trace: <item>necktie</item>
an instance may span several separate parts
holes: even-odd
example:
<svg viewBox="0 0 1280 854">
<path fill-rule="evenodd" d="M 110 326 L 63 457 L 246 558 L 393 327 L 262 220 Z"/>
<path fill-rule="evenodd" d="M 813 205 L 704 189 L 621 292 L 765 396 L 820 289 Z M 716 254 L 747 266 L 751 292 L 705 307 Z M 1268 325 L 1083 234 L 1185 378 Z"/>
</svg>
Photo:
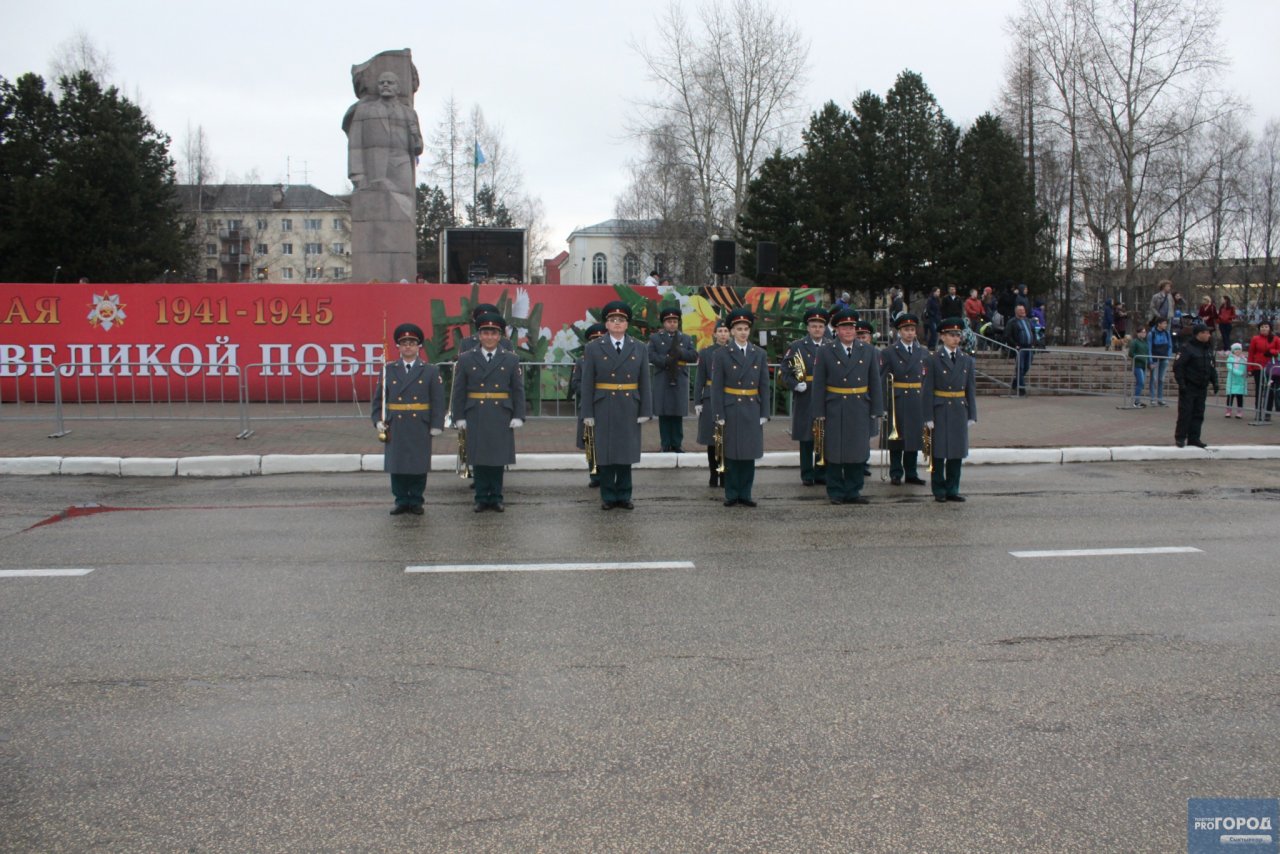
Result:
<svg viewBox="0 0 1280 854">
<path fill-rule="evenodd" d="M 957 351 L 952 351 L 950 355 L 953 366 L 957 361 Z"/>
<path fill-rule="evenodd" d="M 622 349 L 622 345 L 621 341 L 615 341 L 616 353 L 620 354 Z"/>
<path fill-rule="evenodd" d="M 851 358 L 852 352 L 852 348 L 847 346 L 843 349 L 845 349 L 846 357 Z"/>
<path fill-rule="evenodd" d="M 486 352 L 486 361 L 491 363 L 492 359 L 492 355 L 493 356 L 492 352 Z"/>
</svg>

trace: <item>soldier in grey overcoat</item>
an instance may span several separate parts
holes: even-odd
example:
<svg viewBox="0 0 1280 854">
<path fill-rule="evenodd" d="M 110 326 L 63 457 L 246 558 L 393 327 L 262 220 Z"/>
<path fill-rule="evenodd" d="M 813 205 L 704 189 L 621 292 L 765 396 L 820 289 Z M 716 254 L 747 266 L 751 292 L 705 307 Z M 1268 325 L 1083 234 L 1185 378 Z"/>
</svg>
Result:
<svg viewBox="0 0 1280 854">
<path fill-rule="evenodd" d="M 782 384 L 792 392 L 791 421 L 791 438 L 799 444 L 800 475 L 803 485 L 825 484 L 825 467 L 815 467 L 811 412 L 813 369 L 819 349 L 828 343 L 827 335 L 828 313 L 823 307 L 814 306 L 804 313 L 807 335 L 793 342 L 785 352 L 779 371 Z M 798 369 L 797 356 L 803 363 L 802 369 Z"/>
<path fill-rule="evenodd" d="M 585 346 L 582 376 L 582 412 L 584 425 L 593 425 L 603 509 L 633 509 L 631 467 L 641 458 L 641 425 L 652 417 L 650 374 L 645 346 L 625 335 L 633 312 L 625 302 L 619 300 L 608 303 L 604 310 L 607 334 Z"/>
<path fill-rule="evenodd" d="M 499 345 L 505 323 L 500 315 L 489 313 L 478 317 L 477 332 L 480 346 L 461 355 L 456 363 L 451 398 L 451 409 L 457 429 L 466 431 L 466 458 L 474 473 L 475 493 L 473 510 L 478 513 L 488 509 L 500 512 L 505 510 L 503 491 L 504 467 L 516 462 L 514 431 L 523 426 L 525 410 L 524 380 L 518 357 L 513 352 L 502 350 Z"/>
<path fill-rule="evenodd" d="M 698 417 L 697 442 L 707 448 L 710 487 L 724 486 L 723 475 L 717 471 L 718 464 L 714 439 L 715 424 L 714 413 L 711 403 L 712 389 L 712 376 L 715 354 L 728 343 L 730 336 L 728 328 L 723 319 L 717 319 L 713 333 L 714 343 L 699 352 L 695 378 L 695 411 Z"/>
<path fill-rule="evenodd" d="M 837 339 L 822 349 L 815 364 L 812 412 L 814 419 L 823 421 L 824 453 L 827 466 L 827 495 L 832 504 L 866 504 L 868 500 L 860 495 L 865 479 L 864 467 L 870 457 L 870 443 L 874 419 L 883 415 L 883 392 L 879 368 L 879 354 L 874 346 L 857 340 L 857 313 L 846 308 L 833 317 Z"/>
<path fill-rule="evenodd" d="M 964 319 L 954 317 L 943 320 L 940 326 L 941 345 L 926 364 L 922 390 L 926 415 L 926 427 L 932 430 L 932 490 L 936 501 L 964 502 L 965 498 L 958 493 L 962 463 L 969 451 L 968 436 L 969 426 L 977 421 L 975 386 L 976 366 L 973 357 L 963 352 L 960 346 L 964 325 Z"/>
<path fill-rule="evenodd" d="M 890 463 L 889 472 L 892 485 L 901 485 L 904 481 L 916 485 L 924 485 L 925 481 L 918 476 L 917 453 L 923 449 L 924 418 L 922 388 L 925 364 L 930 355 L 917 339 L 918 319 L 913 313 L 902 313 L 894 322 L 897 332 L 897 340 L 882 351 L 882 369 L 886 386 L 886 408 L 894 420 L 887 425 L 886 435 L 891 434 L 895 427 L 900 438 L 887 441 Z"/>
<path fill-rule="evenodd" d="M 727 318 L 732 340 L 716 354 L 712 375 L 712 406 L 716 422 L 723 430 L 723 450 L 726 468 L 724 481 L 725 493 L 724 506 L 757 507 L 752 497 L 756 461 L 764 455 L 763 426 L 769 418 L 771 384 L 765 351 L 748 340 L 755 320 L 753 313 L 744 306 L 731 311 Z"/>
<path fill-rule="evenodd" d="M 569 381 L 569 393 L 575 399 L 576 421 L 575 446 L 581 450 L 586 450 L 582 409 L 582 400 L 581 387 L 584 356 L 579 356 L 575 361 Z M 605 324 L 596 322 L 587 327 L 583 348 L 583 353 L 588 344 L 606 333 Z M 592 461 L 588 460 L 589 488 L 598 488 L 600 484 L 598 473 L 591 473 Z"/>
<path fill-rule="evenodd" d="M 410 514 L 423 515 L 424 492 L 431 461 L 432 437 L 442 433 L 445 414 L 445 396 L 442 378 L 437 368 L 425 362 L 420 351 L 424 336 L 420 327 L 409 322 L 395 327 L 394 336 L 401 359 L 383 364 L 383 375 L 375 389 L 370 415 L 380 434 L 385 432 L 384 470 L 389 473 L 395 504 L 390 515 Z"/>
<path fill-rule="evenodd" d="M 698 355 L 693 338 L 679 330 L 683 312 L 679 305 L 669 305 L 659 310 L 662 328 L 651 335 L 647 346 L 648 358 L 652 368 L 653 409 L 659 425 L 661 451 L 683 453 L 683 419 L 688 413 L 689 389 L 689 368 L 697 359 Z"/>
</svg>

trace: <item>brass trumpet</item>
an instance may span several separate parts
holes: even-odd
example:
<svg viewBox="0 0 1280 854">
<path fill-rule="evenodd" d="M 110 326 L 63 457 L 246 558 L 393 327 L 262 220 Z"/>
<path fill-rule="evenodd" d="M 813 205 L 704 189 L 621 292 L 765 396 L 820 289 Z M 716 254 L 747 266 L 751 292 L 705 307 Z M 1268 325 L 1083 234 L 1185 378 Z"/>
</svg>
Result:
<svg viewBox="0 0 1280 854">
<path fill-rule="evenodd" d="M 812 425 L 812 430 L 814 442 L 814 446 L 815 466 L 826 466 L 825 453 L 825 418 L 814 418 Z"/>
<path fill-rule="evenodd" d="M 922 451 L 928 460 L 928 470 L 931 474 L 934 469 L 934 464 L 932 451 L 933 445 L 933 430 L 926 426 L 923 430 L 923 447 Z"/>
<path fill-rule="evenodd" d="M 455 465 L 455 471 L 461 479 L 473 478 L 473 471 L 467 459 L 467 429 L 458 429 L 458 450 Z"/>
<path fill-rule="evenodd" d="M 726 470 L 725 455 L 724 423 L 717 422 L 714 429 L 714 441 L 716 465 L 715 471 L 720 474 L 724 474 Z"/>
<path fill-rule="evenodd" d="M 589 469 L 589 474 L 593 476 L 598 474 L 596 458 L 596 451 L 594 435 L 594 424 L 583 424 L 583 436 L 584 452 Z"/>
</svg>

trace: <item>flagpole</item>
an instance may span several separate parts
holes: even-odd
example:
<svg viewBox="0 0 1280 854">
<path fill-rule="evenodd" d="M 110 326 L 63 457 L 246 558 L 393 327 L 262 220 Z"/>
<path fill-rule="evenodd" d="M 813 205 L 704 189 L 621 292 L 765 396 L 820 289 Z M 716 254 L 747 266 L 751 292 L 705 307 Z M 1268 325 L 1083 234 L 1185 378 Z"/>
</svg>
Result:
<svg viewBox="0 0 1280 854">
<path fill-rule="evenodd" d="M 477 181 L 479 161 L 478 152 L 478 137 L 473 137 L 473 200 L 472 211 L 473 225 L 478 224 L 477 195 Z"/>
</svg>

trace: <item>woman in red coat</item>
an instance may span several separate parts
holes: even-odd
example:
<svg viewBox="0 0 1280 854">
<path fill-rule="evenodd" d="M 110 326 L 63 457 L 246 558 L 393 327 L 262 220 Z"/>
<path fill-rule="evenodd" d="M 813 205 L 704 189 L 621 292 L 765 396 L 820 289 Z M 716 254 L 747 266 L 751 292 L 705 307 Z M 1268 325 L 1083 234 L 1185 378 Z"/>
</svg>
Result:
<svg viewBox="0 0 1280 854">
<path fill-rule="evenodd" d="M 1271 321 L 1265 319 L 1259 323 L 1258 332 L 1250 341 L 1247 361 L 1249 374 L 1255 378 L 1255 405 L 1260 406 L 1263 399 L 1263 391 L 1268 383 L 1266 367 L 1271 360 L 1280 357 L 1280 336 L 1273 334 Z"/>
<path fill-rule="evenodd" d="M 1224 295 L 1220 306 L 1217 310 L 1217 320 L 1219 327 L 1223 350 L 1230 350 L 1230 340 L 1233 322 L 1236 318 L 1236 310 L 1229 297 Z"/>
</svg>

